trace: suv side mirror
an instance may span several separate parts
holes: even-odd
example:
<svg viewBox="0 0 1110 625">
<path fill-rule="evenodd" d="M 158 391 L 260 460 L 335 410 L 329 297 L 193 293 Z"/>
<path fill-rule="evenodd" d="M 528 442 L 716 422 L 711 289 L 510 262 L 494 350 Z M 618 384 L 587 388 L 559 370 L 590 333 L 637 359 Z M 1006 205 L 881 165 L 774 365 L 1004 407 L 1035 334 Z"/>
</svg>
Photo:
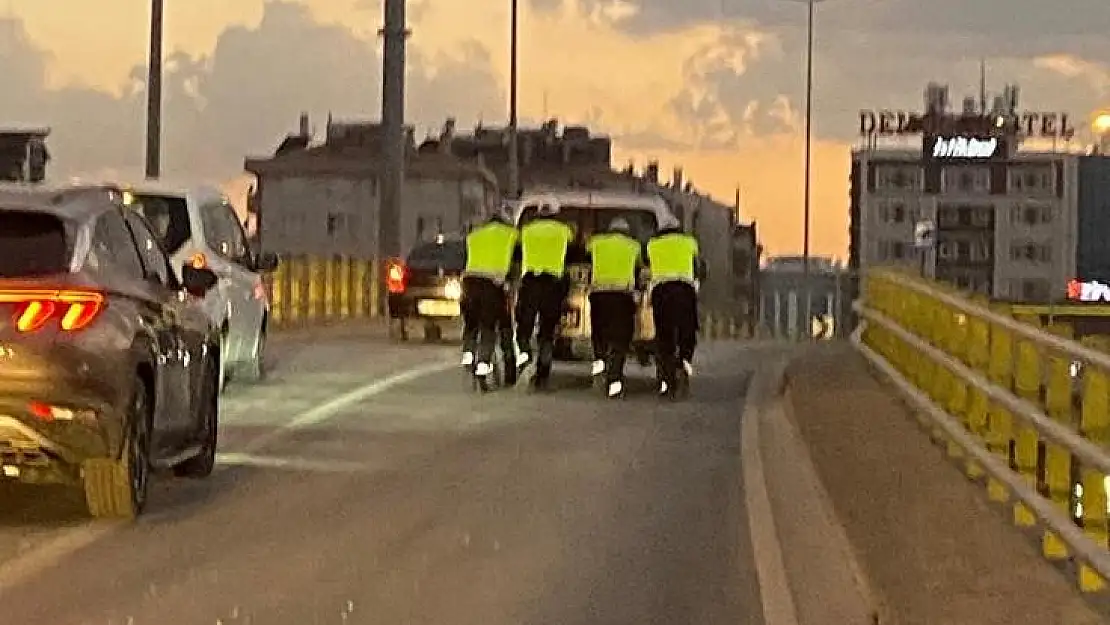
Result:
<svg viewBox="0 0 1110 625">
<path fill-rule="evenodd" d="M 275 271 L 278 267 L 280 263 L 280 259 L 278 255 L 272 252 L 265 252 L 259 254 L 256 258 L 254 265 L 257 272 L 268 273 Z"/>
<path fill-rule="evenodd" d="M 191 263 L 187 263 L 183 266 L 182 273 L 182 284 L 185 290 L 192 295 L 199 297 L 203 297 L 218 284 L 218 278 L 212 270 L 205 268 L 197 268 Z"/>
</svg>

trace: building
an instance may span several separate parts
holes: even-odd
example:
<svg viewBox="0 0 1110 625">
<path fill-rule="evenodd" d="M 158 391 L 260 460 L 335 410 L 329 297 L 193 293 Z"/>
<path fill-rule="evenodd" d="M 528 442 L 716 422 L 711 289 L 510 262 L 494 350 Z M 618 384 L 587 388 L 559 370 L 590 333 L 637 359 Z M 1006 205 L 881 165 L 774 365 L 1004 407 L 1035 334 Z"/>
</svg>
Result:
<svg viewBox="0 0 1110 625">
<path fill-rule="evenodd" d="M 381 128 L 377 123 L 336 123 L 329 119 L 324 144 L 313 145 L 307 116 L 302 116 L 299 132 L 289 135 L 270 158 L 246 158 L 245 169 L 257 177 L 256 189 L 249 206 L 257 216 L 260 242 L 267 250 L 289 255 L 344 255 L 361 258 L 378 258 L 379 229 Z M 498 201 L 497 183 L 492 173 L 479 162 L 432 151 L 417 149 L 409 128 L 402 206 L 401 245 L 406 252 L 418 241 L 439 232 L 457 231 L 473 220 L 485 215 Z"/>
<path fill-rule="evenodd" d="M 808 279 L 811 316 L 805 319 L 806 283 L 803 256 L 780 256 L 770 258 L 760 271 L 759 284 L 759 327 L 772 337 L 796 339 L 813 335 L 813 319 L 830 324 L 829 335 L 842 336 L 852 327 L 847 321 L 851 314 L 851 289 L 850 272 L 831 258 L 810 256 L 810 270 Z"/>
<path fill-rule="evenodd" d="M 866 143 L 852 152 L 850 204 L 850 270 L 880 265 L 907 265 L 928 275 L 1001 300 L 1035 303 L 1063 300 L 1077 268 L 1080 154 L 1066 152 L 1018 151 L 1023 141 L 1031 137 L 1050 138 L 1066 144 L 1074 134 L 1065 115 L 1017 112 L 1017 87 L 1010 85 L 989 110 L 984 106 L 986 97 L 965 99 L 962 113 L 952 113 L 947 106 L 948 88 L 933 84 L 926 89 L 925 114 L 861 112 L 861 130 Z M 919 247 L 915 230 L 932 231 L 931 244 Z M 906 136 L 920 136 L 920 147 L 904 147 Z M 881 145 L 888 140 L 902 142 L 900 146 Z"/>
</svg>

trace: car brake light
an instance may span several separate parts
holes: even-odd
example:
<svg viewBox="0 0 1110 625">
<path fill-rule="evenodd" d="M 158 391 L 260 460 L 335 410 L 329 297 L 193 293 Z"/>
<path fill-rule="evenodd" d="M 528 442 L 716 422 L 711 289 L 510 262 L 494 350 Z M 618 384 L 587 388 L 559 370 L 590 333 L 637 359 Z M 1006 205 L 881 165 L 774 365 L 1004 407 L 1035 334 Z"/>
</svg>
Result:
<svg viewBox="0 0 1110 625">
<path fill-rule="evenodd" d="M 388 292 L 394 294 L 402 293 L 406 290 L 408 275 L 407 268 L 399 261 L 391 261 L 388 266 L 386 277 Z"/>
<path fill-rule="evenodd" d="M 102 294 L 92 291 L 62 290 L 0 290 L 0 304 L 14 304 L 16 308 L 14 319 L 16 329 L 22 333 L 30 333 L 40 330 L 56 318 L 62 331 L 78 331 L 89 326 L 104 308 L 106 302 Z"/>
<path fill-rule="evenodd" d="M 207 268 L 208 264 L 206 256 L 202 253 L 196 253 L 190 257 L 189 264 L 195 269 L 199 270 Z"/>
</svg>

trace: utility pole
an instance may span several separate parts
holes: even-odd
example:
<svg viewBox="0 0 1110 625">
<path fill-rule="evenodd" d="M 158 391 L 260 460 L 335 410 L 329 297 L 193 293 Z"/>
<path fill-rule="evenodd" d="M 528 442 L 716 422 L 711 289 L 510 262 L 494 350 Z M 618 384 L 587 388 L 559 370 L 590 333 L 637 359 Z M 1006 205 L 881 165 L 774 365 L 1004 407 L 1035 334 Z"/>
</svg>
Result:
<svg viewBox="0 0 1110 625">
<path fill-rule="evenodd" d="M 382 168 L 380 184 L 379 227 L 379 257 L 399 257 L 404 252 L 401 248 L 401 221 L 405 173 L 406 141 L 404 124 L 406 43 L 409 32 L 406 27 L 406 0 L 384 0 L 384 25 L 380 33 L 383 37 L 382 104 Z"/>
<path fill-rule="evenodd" d="M 810 262 L 811 197 L 812 135 L 813 63 L 814 33 L 814 20 L 815 6 L 818 0 L 808 0 L 807 29 L 806 76 L 805 91 L 805 108 L 804 205 L 803 248 L 804 313 L 807 325 L 812 316 L 812 292 Z"/>
<path fill-rule="evenodd" d="M 161 135 L 162 101 L 164 0 L 151 0 L 150 33 L 147 88 L 147 114 L 145 176 L 151 180 L 159 178 L 161 166 Z"/>
<path fill-rule="evenodd" d="M 518 139 L 518 15 L 519 5 L 518 0 L 511 0 L 510 33 L 510 83 L 509 106 L 508 187 L 507 191 L 510 199 L 520 199 L 520 181 Z"/>
</svg>

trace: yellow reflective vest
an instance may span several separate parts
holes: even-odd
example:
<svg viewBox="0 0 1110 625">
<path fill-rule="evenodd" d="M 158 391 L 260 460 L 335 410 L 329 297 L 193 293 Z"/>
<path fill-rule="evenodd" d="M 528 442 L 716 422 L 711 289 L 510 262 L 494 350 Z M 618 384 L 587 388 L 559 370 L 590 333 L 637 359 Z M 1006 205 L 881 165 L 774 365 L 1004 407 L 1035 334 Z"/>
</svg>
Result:
<svg viewBox="0 0 1110 625">
<path fill-rule="evenodd" d="M 593 236 L 587 244 L 592 263 L 591 278 L 591 289 L 601 291 L 634 291 L 636 284 L 636 276 L 642 252 L 641 243 L 635 239 L 622 233 L 607 233 Z"/>
<path fill-rule="evenodd" d="M 541 218 L 530 223 L 522 228 L 520 237 L 521 243 L 521 266 L 522 276 L 531 273 L 536 275 L 545 274 L 560 277 L 564 276 L 567 251 L 575 236 L 573 230 L 567 225 L 555 219 Z"/>
</svg>

